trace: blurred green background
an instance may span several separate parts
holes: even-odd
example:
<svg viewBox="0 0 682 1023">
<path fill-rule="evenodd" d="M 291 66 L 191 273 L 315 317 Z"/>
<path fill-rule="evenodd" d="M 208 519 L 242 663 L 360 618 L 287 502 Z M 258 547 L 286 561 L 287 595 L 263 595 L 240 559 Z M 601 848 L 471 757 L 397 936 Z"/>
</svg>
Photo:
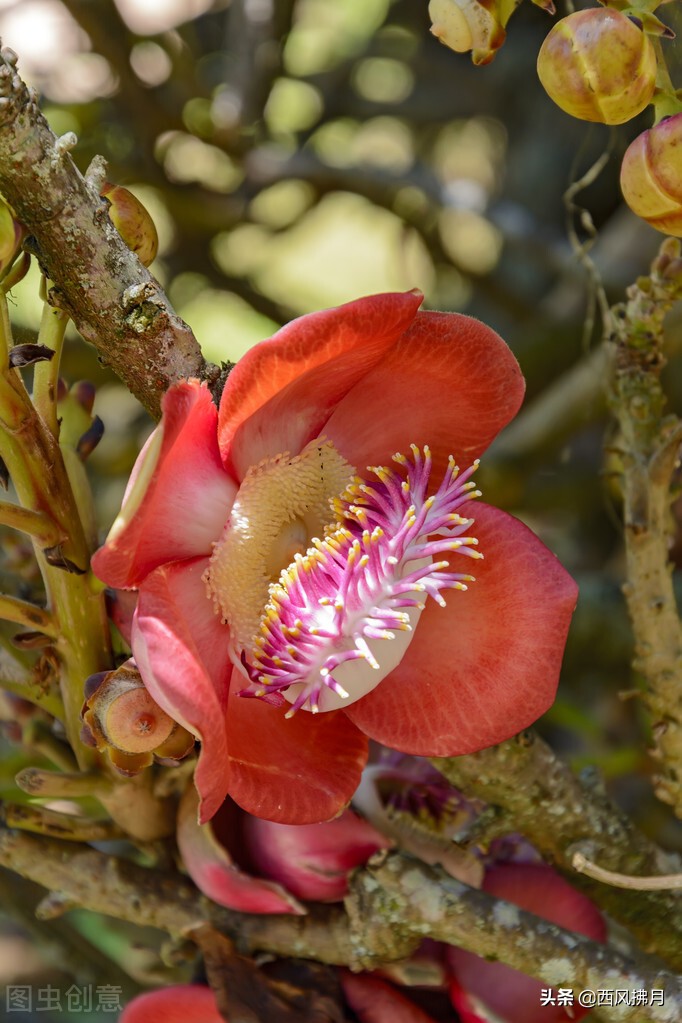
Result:
<svg viewBox="0 0 682 1023">
<path fill-rule="evenodd" d="M 486 498 L 528 522 L 576 576 L 582 588 L 558 700 L 541 725 L 543 733 L 578 767 L 597 765 L 613 794 L 643 829 L 669 848 L 682 849 L 682 827 L 650 793 L 646 725 L 637 700 L 618 696 L 638 685 L 629 667 L 631 639 L 620 589 L 624 571 L 618 474 L 618 437 L 608 416 L 598 355 L 599 323 L 594 314 L 596 279 L 611 303 L 620 300 L 627 285 L 646 269 L 662 238 L 623 208 L 617 183 L 620 157 L 633 137 L 648 125 L 647 114 L 615 130 L 576 122 L 553 106 L 537 82 L 534 59 L 553 20 L 525 2 L 510 21 L 507 42 L 491 65 L 479 69 L 432 38 L 425 0 L 0 0 L 0 37 L 19 53 L 19 70 L 40 92 L 45 115 L 57 134 L 73 130 L 80 140 L 74 156 L 83 171 L 95 154 L 105 155 L 111 180 L 132 188 L 152 213 L 160 234 L 160 253 L 152 268 L 212 361 L 234 360 L 293 316 L 381 290 L 423 288 L 427 307 L 463 311 L 487 321 L 509 341 L 528 379 L 528 405 L 484 460 L 479 479 Z M 3 906 L 17 919 L 0 939 L 0 983 L 55 976 L 87 982 L 72 961 L 80 939 L 103 948 L 112 984 L 149 981 L 154 959 L 117 923 L 99 927 L 84 913 L 35 930 L 28 921 L 34 893 L 2 875 Z M 151 424 L 134 399 L 72 331 L 62 369 L 69 383 L 87 377 L 99 386 L 95 409 L 106 425 L 104 438 L 90 459 L 103 536 L 117 510 L 129 471 Z M 34 270 L 11 297 L 18 339 L 32 341 L 39 321 L 38 274 Z M 675 312 L 670 316 L 668 386 L 674 409 L 682 402 L 682 326 Z M 611 154 L 599 176 L 569 200 L 565 192 L 604 153 Z M 70 949 L 71 967 L 44 946 L 53 927 L 55 947 Z M 2 574 L 11 572 L 22 552 L 6 544 Z M 663 16 L 681 30 L 679 5 L 666 5 Z M 672 556 L 682 559 L 682 540 L 676 540 Z M 88 1019 L 83 1011 L 53 1019 Z M 34 1016 L 49 1023 L 48 1010 Z"/>
</svg>

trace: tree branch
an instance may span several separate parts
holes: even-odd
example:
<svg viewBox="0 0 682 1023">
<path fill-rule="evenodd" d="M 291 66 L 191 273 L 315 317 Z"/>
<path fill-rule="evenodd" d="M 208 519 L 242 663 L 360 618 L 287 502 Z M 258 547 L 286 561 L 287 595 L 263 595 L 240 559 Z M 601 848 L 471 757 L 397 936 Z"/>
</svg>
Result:
<svg viewBox="0 0 682 1023">
<path fill-rule="evenodd" d="M 653 874 L 676 873 L 680 871 L 679 858 L 665 853 L 638 831 L 629 819 L 610 803 L 595 775 L 593 785 L 576 777 L 543 740 L 527 732 L 516 738 L 475 754 L 448 759 L 434 759 L 433 763 L 452 784 L 494 806 L 502 807 L 507 822 L 506 830 L 523 833 L 544 857 L 571 875 L 571 882 L 582 888 L 601 906 L 630 930 L 643 948 L 664 958 L 676 968 L 682 967 L 682 918 L 679 911 L 679 899 L 671 892 L 620 891 L 575 873 L 571 859 L 577 843 L 588 844 L 594 858 L 607 869 L 629 874 Z M 666 928 L 660 926 L 660 920 L 666 920 Z"/>
<path fill-rule="evenodd" d="M 650 277 L 642 278 L 628 290 L 628 301 L 612 310 L 609 350 L 612 356 L 611 402 L 621 430 L 627 583 L 623 587 L 633 628 L 635 643 L 635 669 L 643 675 L 645 683 L 644 700 L 651 716 L 655 747 L 651 754 L 660 762 L 660 775 L 654 780 L 657 797 L 672 805 L 678 817 L 682 817 L 682 633 L 669 562 L 671 523 L 671 479 L 682 442 L 682 420 L 665 413 L 665 396 L 659 378 L 665 362 L 663 350 L 663 320 L 674 303 L 682 297 L 682 261 L 678 239 L 666 239 L 653 265 Z"/>
<path fill-rule="evenodd" d="M 428 936 L 504 962 L 544 980 L 548 985 L 575 989 L 663 989 L 665 1006 L 603 1008 L 603 1019 L 633 1022 L 669 1021 L 682 1011 L 682 978 L 654 969 L 644 960 L 628 959 L 613 949 L 567 931 L 456 880 L 437 869 L 396 853 L 381 854 L 354 875 L 346 902 L 347 914 L 339 907 L 311 907 L 308 917 L 249 916 L 224 910 L 200 895 L 190 882 L 174 874 L 165 874 L 67 843 L 0 829 L 0 863 L 83 907 L 178 935 L 190 935 L 207 920 L 233 939 L 242 951 L 262 951 L 359 969 L 376 968 L 380 963 L 404 959 Z"/>
<path fill-rule="evenodd" d="M 158 418 L 161 397 L 173 381 L 192 375 L 213 380 L 217 374 L 216 368 L 206 364 L 191 330 L 174 312 L 160 286 L 127 247 L 109 220 L 106 202 L 98 197 L 103 167 L 100 162 L 89 179 L 81 175 L 68 153 L 76 137 L 56 138 L 38 108 L 36 94 L 27 88 L 16 71 L 16 56 L 8 49 L 0 55 L 0 190 L 35 239 L 34 251 L 44 272 L 56 287 L 55 301 L 71 316 L 83 337 L 95 347 L 152 415 Z"/>
</svg>

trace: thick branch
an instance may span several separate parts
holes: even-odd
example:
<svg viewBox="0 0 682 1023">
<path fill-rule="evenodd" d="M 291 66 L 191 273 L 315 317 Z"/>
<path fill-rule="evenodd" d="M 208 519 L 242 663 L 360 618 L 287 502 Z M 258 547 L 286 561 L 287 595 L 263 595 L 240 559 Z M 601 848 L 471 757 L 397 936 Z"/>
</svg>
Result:
<svg viewBox="0 0 682 1023">
<path fill-rule="evenodd" d="M 160 286 L 127 247 L 109 220 L 106 203 L 99 198 L 99 182 L 84 179 L 68 154 L 75 137 L 56 138 L 38 108 L 35 93 L 25 86 L 15 69 L 16 57 L 6 49 L 0 58 L 0 190 L 35 238 L 35 250 L 43 270 L 56 287 L 58 303 L 67 311 L 85 339 L 91 342 L 153 416 L 158 417 L 161 396 L 172 382 L 186 376 L 212 377 L 191 330 L 174 312 Z"/>
<path fill-rule="evenodd" d="M 586 780 L 577 778 L 543 741 L 528 732 L 517 738 L 472 755 L 434 761 L 435 766 L 455 785 L 467 793 L 503 809 L 507 831 L 518 831 L 525 835 L 545 857 L 571 875 L 571 881 L 583 889 L 616 919 L 628 927 L 644 949 L 665 958 L 676 968 L 682 967 L 682 916 L 676 893 L 663 892 L 619 891 L 574 872 L 572 857 L 576 843 L 587 844 L 598 862 L 606 868 L 628 874 L 659 874 L 680 872 L 680 864 L 676 857 L 664 853 L 637 830 L 629 819 L 612 805 L 598 783 L 590 785 Z M 660 927 L 660 920 L 666 920 L 665 928 Z"/>
<path fill-rule="evenodd" d="M 352 922 L 351 930 L 355 940 L 369 949 L 364 966 L 377 966 L 375 951 L 394 948 L 400 937 L 420 940 L 426 934 L 433 939 L 464 948 L 479 955 L 504 962 L 556 988 L 572 988 L 576 994 L 583 990 L 611 990 L 620 988 L 664 991 L 664 1006 L 649 1005 L 645 1008 L 622 1006 L 601 1009 L 603 1019 L 652 1023 L 658 1020 L 671 1020 L 682 1012 L 682 977 L 653 969 L 647 964 L 633 962 L 611 948 L 578 936 L 479 890 L 471 888 L 440 870 L 396 854 L 388 854 L 381 862 L 378 857 L 355 877 L 353 898 L 347 901 Z"/>
<path fill-rule="evenodd" d="M 655 782 L 657 796 L 672 805 L 679 818 L 682 814 L 682 633 L 669 563 L 671 479 L 682 441 L 682 420 L 665 415 L 665 398 L 659 377 L 665 362 L 663 351 L 663 323 L 665 315 L 682 295 L 682 261 L 679 242 L 669 238 L 662 246 L 649 277 L 641 279 L 628 290 L 628 302 L 613 309 L 611 344 L 613 359 L 611 399 L 621 432 L 627 581 L 624 588 L 635 639 L 635 667 L 645 679 L 644 699 L 651 716 L 655 749 L 651 752 L 660 762 L 660 775 Z"/>
<path fill-rule="evenodd" d="M 379 857 L 354 876 L 346 914 L 338 907 L 312 907 L 309 917 L 248 916 L 221 909 L 200 895 L 191 884 L 178 876 L 149 870 L 90 849 L 75 849 L 67 843 L 0 829 L 0 863 L 60 894 L 69 901 L 95 911 L 177 934 L 189 934 L 207 920 L 234 939 L 243 951 L 263 951 L 363 969 L 404 958 L 427 936 L 500 960 L 543 979 L 548 985 L 584 989 L 662 989 L 665 993 L 665 1007 L 604 1009 L 603 1019 L 630 1021 L 670 1020 L 682 1011 L 682 980 L 673 974 L 653 969 L 645 962 L 637 962 L 452 879 L 440 870 L 395 853 Z"/>
</svg>

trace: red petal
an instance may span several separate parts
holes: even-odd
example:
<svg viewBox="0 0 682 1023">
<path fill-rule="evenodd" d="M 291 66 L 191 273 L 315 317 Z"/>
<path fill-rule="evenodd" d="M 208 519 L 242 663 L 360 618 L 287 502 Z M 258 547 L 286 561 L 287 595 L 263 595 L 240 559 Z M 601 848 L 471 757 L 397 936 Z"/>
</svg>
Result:
<svg viewBox="0 0 682 1023">
<path fill-rule="evenodd" d="M 132 650 L 141 675 L 152 696 L 168 714 L 201 739 L 202 747 L 195 775 L 195 783 L 202 797 L 202 821 L 210 818 L 217 810 L 227 794 L 227 755 L 225 717 L 231 665 L 228 652 L 229 632 L 215 613 L 201 577 L 208 564 L 208 557 L 159 567 L 150 574 L 141 586 L 133 625 Z"/>
<path fill-rule="evenodd" d="M 324 823 L 305 825 L 285 825 L 250 816 L 244 820 L 244 829 L 249 856 L 260 873 L 282 883 L 290 891 L 301 899 L 315 901 L 334 901 L 342 899 L 348 892 L 348 875 L 351 870 L 365 863 L 378 850 L 390 847 L 391 843 L 367 822 L 350 810 L 346 810 L 339 818 Z"/>
<path fill-rule="evenodd" d="M 270 339 L 252 348 L 230 373 L 220 405 L 218 436 L 225 462 L 241 480 L 249 465 L 284 451 L 296 453 L 320 432 L 331 412 L 341 399 L 384 355 L 397 341 L 412 321 L 422 299 L 419 292 L 374 295 L 333 309 L 306 315 L 287 325 Z"/>
<path fill-rule="evenodd" d="M 463 469 L 479 456 L 521 407 L 525 385 L 517 362 L 507 345 L 495 332 L 475 319 L 454 313 L 419 312 L 412 326 L 382 360 L 347 394 L 322 430 L 360 473 L 369 465 L 385 464 L 396 451 L 409 452 L 409 444 L 430 445 L 434 458 L 434 472 L 441 475 L 447 465 L 447 456 L 452 453 Z"/>
<path fill-rule="evenodd" d="M 178 985 L 136 996 L 124 1009 L 119 1018 L 119 1023 L 226 1023 L 219 1012 L 211 989 L 202 985 Z"/>
<path fill-rule="evenodd" d="M 256 816 L 286 824 L 310 824 L 334 818 L 349 801 L 358 784 L 368 753 L 367 739 L 340 711 L 314 715 L 303 710 L 290 719 L 285 718 L 285 708 L 271 706 L 260 700 L 240 697 L 236 694 L 245 681 L 236 671 L 233 686 L 236 695 L 230 695 L 227 728 L 230 763 L 229 793 L 243 809 Z"/>
<path fill-rule="evenodd" d="M 376 977 L 365 974 L 353 974 L 346 970 L 340 970 L 340 978 L 345 998 L 362 1023 L 434 1023 L 432 1018 L 388 983 Z"/>
<path fill-rule="evenodd" d="M 468 569 L 477 577 L 466 592 L 444 593 L 448 602 L 446 609 L 429 600 L 403 661 L 376 689 L 344 711 L 367 735 L 399 751 L 420 755 L 452 756 L 472 752 L 505 740 L 531 724 L 547 710 L 554 700 L 567 632 L 577 597 L 577 586 L 552 553 L 522 523 L 503 512 L 477 502 L 469 507 L 475 521 L 469 532 L 479 538 L 484 560 L 472 562 L 453 555 L 459 571 Z"/>
<path fill-rule="evenodd" d="M 126 588 L 137 586 L 150 571 L 164 563 L 210 553 L 211 542 L 219 539 L 238 487 L 223 470 L 216 439 L 217 411 L 207 387 L 193 380 L 177 383 L 164 395 L 162 421 L 147 442 L 137 461 L 124 496 L 123 506 L 105 544 L 92 558 L 94 572 L 112 587 Z"/>
<path fill-rule="evenodd" d="M 601 942 L 606 939 L 606 926 L 596 906 L 548 866 L 541 864 L 500 864 L 487 871 L 483 886 L 484 890 L 565 928 Z M 457 948 L 451 948 L 445 953 L 460 985 L 508 1023 L 560 1023 L 581 1018 L 589 1011 L 575 1004 L 569 1007 L 541 1005 L 541 990 L 550 986 L 502 964 L 489 962 L 473 954 Z"/>
<path fill-rule="evenodd" d="M 197 819 L 199 800 L 194 787 L 190 785 L 181 799 L 177 824 L 177 842 L 186 869 L 199 890 L 215 902 L 236 911 L 261 914 L 304 914 L 305 910 L 285 888 L 273 882 L 254 877 L 242 871 L 229 854 L 229 850 L 217 840 L 211 823 L 200 825 Z"/>
</svg>

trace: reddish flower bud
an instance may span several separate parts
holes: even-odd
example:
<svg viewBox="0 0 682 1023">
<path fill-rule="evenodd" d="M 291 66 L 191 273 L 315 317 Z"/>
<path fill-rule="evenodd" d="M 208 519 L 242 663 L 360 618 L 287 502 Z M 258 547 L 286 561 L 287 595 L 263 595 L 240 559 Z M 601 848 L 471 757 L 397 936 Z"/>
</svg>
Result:
<svg viewBox="0 0 682 1023">
<path fill-rule="evenodd" d="M 156 256 L 158 249 L 158 236 L 152 218 L 142 203 L 126 188 L 105 181 L 100 193 L 110 204 L 109 217 L 125 242 L 145 266 L 149 266 Z"/>
<path fill-rule="evenodd" d="M 211 823 L 200 825 L 197 821 L 199 798 L 191 782 L 181 799 L 177 822 L 177 842 L 185 868 L 200 891 L 217 903 L 237 911 L 253 913 L 302 914 L 306 911 L 285 888 L 275 882 L 256 877 L 240 867 L 227 847 L 226 840 L 231 839 L 238 844 L 242 812 L 228 799 Z"/>
<path fill-rule="evenodd" d="M 348 890 L 348 876 L 351 870 L 365 863 L 377 851 L 390 847 L 392 843 L 368 823 L 349 809 L 335 820 L 319 824 L 303 825 L 283 825 L 251 816 L 245 819 L 244 829 L 248 851 L 256 866 L 262 874 L 284 885 L 288 890 L 301 899 L 328 902 L 342 899 Z"/>
<path fill-rule="evenodd" d="M 545 39 L 538 56 L 537 69 L 540 81 L 551 98 L 561 109 L 576 118 L 608 124 L 621 124 L 636 116 L 650 103 L 655 89 L 656 71 L 656 57 L 650 40 L 637 25 L 624 14 L 609 8 L 578 11 L 560 20 Z"/>
<path fill-rule="evenodd" d="M 83 720 L 82 739 L 86 744 L 108 752 L 113 764 L 124 774 L 134 775 L 151 764 L 155 755 L 162 758 L 180 759 L 189 753 L 194 744 L 194 738 L 159 707 L 151 697 L 132 661 L 128 661 L 115 671 L 99 673 L 87 680 L 85 687 L 86 700 L 81 715 Z"/>
<path fill-rule="evenodd" d="M 682 237 L 682 112 L 666 119 L 639 135 L 628 148 L 623 159 L 620 183 L 625 200 L 633 212 L 663 233 Z"/>
</svg>

